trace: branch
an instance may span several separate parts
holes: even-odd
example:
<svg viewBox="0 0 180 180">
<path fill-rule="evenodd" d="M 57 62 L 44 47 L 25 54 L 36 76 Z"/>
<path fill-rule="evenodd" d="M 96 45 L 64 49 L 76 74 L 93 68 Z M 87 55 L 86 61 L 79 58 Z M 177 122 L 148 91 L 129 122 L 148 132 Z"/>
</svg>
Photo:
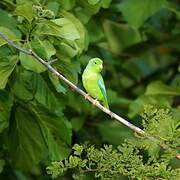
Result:
<svg viewBox="0 0 180 180">
<path fill-rule="evenodd" d="M 86 93 L 71 82 L 67 79 L 55 69 L 51 66 L 51 64 L 40 57 L 34 52 L 31 50 L 26 50 L 18 46 L 14 43 L 6 36 L 2 33 L 0 31 L 0 37 L 2 37 L 9 45 L 13 47 L 19 51 L 24 53 L 25 54 L 29 55 L 33 57 L 45 66 L 46 68 L 60 79 L 66 83 L 69 87 L 81 95 L 85 97 L 84 98 L 90 102 L 102 111 L 107 114 L 112 118 L 120 122 L 126 126 L 131 129 L 135 132 L 141 135 L 145 134 L 145 132 L 143 130 L 136 126 L 132 124 L 125 119 L 116 114 L 103 106 L 98 102 L 97 102 L 91 97 Z"/>
</svg>

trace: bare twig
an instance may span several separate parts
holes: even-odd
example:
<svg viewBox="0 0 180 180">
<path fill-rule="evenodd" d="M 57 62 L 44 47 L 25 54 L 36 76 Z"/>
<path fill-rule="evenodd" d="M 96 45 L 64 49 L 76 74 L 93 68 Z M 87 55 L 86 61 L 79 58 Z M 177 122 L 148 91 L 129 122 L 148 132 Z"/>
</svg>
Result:
<svg viewBox="0 0 180 180">
<path fill-rule="evenodd" d="M 86 93 L 71 82 L 67 79 L 54 68 L 52 67 L 51 63 L 50 63 L 46 61 L 40 57 L 34 52 L 31 50 L 26 50 L 18 46 L 14 43 L 6 36 L 2 33 L 0 31 L 0 36 L 11 46 L 13 47 L 19 51 L 23 52 L 25 54 L 32 56 L 41 63 L 51 72 L 57 76 L 57 77 L 63 81 L 72 89 L 81 95 L 85 97 L 84 98 L 93 104 L 102 111 L 110 116 L 110 117 L 115 119 L 134 131 L 135 132 L 142 135 L 146 133 L 143 130 L 136 126 L 132 124 L 126 120 L 108 109 L 104 107 L 99 103 L 98 102 L 94 103 L 95 101 L 96 100 L 91 97 L 87 95 L 89 94 Z"/>
</svg>

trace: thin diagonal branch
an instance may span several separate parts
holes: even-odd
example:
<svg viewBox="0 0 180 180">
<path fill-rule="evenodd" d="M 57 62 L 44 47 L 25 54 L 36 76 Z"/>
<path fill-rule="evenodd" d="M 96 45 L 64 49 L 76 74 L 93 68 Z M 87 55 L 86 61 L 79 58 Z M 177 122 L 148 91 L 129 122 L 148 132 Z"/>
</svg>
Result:
<svg viewBox="0 0 180 180">
<path fill-rule="evenodd" d="M 54 68 L 53 68 L 51 64 L 40 57 L 34 52 L 31 50 L 26 50 L 18 46 L 6 36 L 2 33 L 0 31 L 0 35 L 9 45 L 22 52 L 33 57 L 45 66 L 48 70 L 54 74 L 60 79 L 66 83 L 69 87 L 81 95 L 85 97 L 84 98 L 93 104 L 102 111 L 110 116 L 110 117 L 115 119 L 134 131 L 135 132 L 141 135 L 145 134 L 145 132 L 143 130 L 127 121 L 127 120 L 121 117 L 108 109 L 104 107 L 98 102 L 97 102 L 91 97 L 86 93 L 71 82 L 67 79 Z"/>
</svg>

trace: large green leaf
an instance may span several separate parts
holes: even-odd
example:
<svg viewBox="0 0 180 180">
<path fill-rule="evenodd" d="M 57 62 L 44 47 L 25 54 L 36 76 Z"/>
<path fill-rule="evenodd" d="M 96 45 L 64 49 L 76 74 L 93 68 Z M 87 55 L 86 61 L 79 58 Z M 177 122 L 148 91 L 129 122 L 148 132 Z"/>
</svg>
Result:
<svg viewBox="0 0 180 180">
<path fill-rule="evenodd" d="M 101 0 L 88 0 L 88 3 L 92 5 L 98 4 L 97 3 Z"/>
<path fill-rule="evenodd" d="M 4 10 L 0 9 L 0 26 L 6 28 L 7 28 L 14 32 L 18 37 L 18 39 L 21 35 L 20 32 L 17 28 L 17 26 L 16 21 L 14 17 L 10 16 L 8 12 Z M 7 31 L 4 31 L 5 34 Z"/>
<path fill-rule="evenodd" d="M 32 41 L 31 44 L 32 48 L 40 57 L 46 59 L 44 60 L 48 60 L 52 57 L 51 56 L 55 55 L 56 51 L 56 50 L 53 45 L 49 40 L 44 40 L 36 39 Z"/>
<path fill-rule="evenodd" d="M 63 61 L 59 62 L 56 66 L 56 68 L 57 68 L 59 72 L 63 72 L 61 73 L 72 82 L 76 84 L 78 83 L 78 73 L 80 73 L 80 66 L 79 62 L 75 61 L 77 62 L 70 62 L 70 61 L 68 62 Z"/>
<path fill-rule="evenodd" d="M 59 78 L 55 75 L 51 73 L 48 73 L 50 79 L 55 88 L 58 93 L 62 93 L 65 94 L 66 93 L 66 89 L 65 88 L 60 82 Z"/>
<path fill-rule="evenodd" d="M 78 52 L 79 54 L 82 53 L 83 50 L 87 48 L 88 44 L 87 36 L 85 27 L 83 25 L 79 19 L 74 16 L 74 15 L 68 12 L 64 11 L 63 11 L 59 14 L 62 16 L 65 18 L 66 18 L 72 23 L 73 23 L 76 28 L 78 32 L 80 37 L 74 41 L 77 43 L 78 48 Z"/>
<path fill-rule="evenodd" d="M 34 17 L 32 6 L 32 3 L 31 2 L 27 2 L 26 0 L 26 2 L 17 6 L 15 10 L 15 15 L 21 16 L 25 18 L 29 23 L 30 25 Z"/>
<path fill-rule="evenodd" d="M 9 123 L 10 114 L 12 105 L 13 105 L 12 97 L 11 96 L 8 92 L 0 90 L 0 134 L 3 130 L 3 129 L 8 127 Z"/>
<path fill-rule="evenodd" d="M 59 37 L 70 40 L 75 40 L 80 38 L 80 36 L 76 28 L 73 23 L 66 18 L 60 18 L 49 21 L 50 20 L 44 20 L 40 22 L 37 26 L 37 34 L 42 35 L 49 35 Z"/>
<path fill-rule="evenodd" d="M 34 96 L 37 101 L 46 108 L 50 110 L 50 111 L 60 115 L 62 115 L 62 111 L 64 108 L 64 102 L 61 101 L 63 100 L 55 96 L 52 90 L 52 89 L 49 88 L 48 84 L 40 75 L 36 75 L 35 77 L 34 75 L 34 81 L 33 79 L 34 86 L 36 91 Z"/>
<path fill-rule="evenodd" d="M 27 108 L 23 107 L 17 107 L 15 111 L 15 119 L 12 119 L 11 123 L 10 124 L 9 135 L 8 146 L 10 154 L 12 159 L 12 163 L 16 168 L 21 169 L 27 170 L 32 168 L 35 164 L 39 163 L 42 158 L 47 154 L 47 150 L 46 145 L 44 141 L 44 138 L 40 129 L 39 124 L 35 118 L 35 117 Z"/>
<path fill-rule="evenodd" d="M 0 32 L 7 36 L 10 40 L 15 41 L 19 41 L 15 34 L 13 33 L 15 32 L 13 32 L 9 29 L 5 27 L 0 27 Z M 0 47 L 8 43 L 7 42 L 7 40 L 6 42 L 3 38 L 2 40 L 2 37 L 0 37 Z"/>
<path fill-rule="evenodd" d="M 111 0 L 99 0 L 97 3 L 97 0 L 83 0 L 83 1 L 81 0 L 81 3 L 79 7 L 77 8 L 75 8 L 75 12 L 77 17 L 85 24 L 90 20 L 91 16 L 95 14 L 99 11 L 101 7 L 106 8 L 108 8 L 110 6 Z"/>
<path fill-rule="evenodd" d="M 12 86 L 12 91 L 14 94 L 16 96 L 21 99 L 26 101 L 34 99 L 33 98 L 33 96 L 35 92 L 35 88 L 33 86 L 34 75 L 33 72 L 22 69 L 19 69 L 17 72 L 16 76 L 15 81 Z"/>
<path fill-rule="evenodd" d="M 138 28 L 144 23 L 147 18 L 151 16 L 156 12 L 162 8 L 165 8 L 167 4 L 167 1 L 165 0 L 123 0 L 122 4 L 121 5 L 121 10 L 123 15 L 130 25 L 136 28 Z"/>
<path fill-rule="evenodd" d="M 12 56 L 6 56 L 8 57 L 1 56 L 0 59 L 0 89 L 4 89 L 8 81 L 8 79 L 15 67 L 17 62 L 18 62 L 18 57 L 14 55 Z"/>
<path fill-rule="evenodd" d="M 105 20 L 103 25 L 105 34 L 106 37 L 111 51 L 117 54 L 121 53 L 121 51 L 128 47 L 132 45 L 140 42 L 141 41 L 142 41 L 140 34 L 137 30 L 135 30 L 127 25 L 121 24 L 109 20 Z"/>
<path fill-rule="evenodd" d="M 179 89 L 177 88 L 168 86 L 160 81 L 156 81 L 154 82 L 153 82 L 150 84 L 148 86 L 145 93 L 147 95 L 151 95 L 155 94 L 164 95 L 177 96 L 179 95 L 180 97 L 180 87 Z"/>
<path fill-rule="evenodd" d="M 26 68 L 27 70 L 31 70 L 38 73 L 42 72 L 46 70 L 46 67 L 39 62 L 33 57 L 22 52 L 20 52 L 19 58 L 21 63 L 25 69 Z M 25 43 L 23 47 L 26 49 L 32 49 L 31 45 L 27 43 Z"/>
<path fill-rule="evenodd" d="M 50 112 L 46 109 L 39 106 L 37 107 L 39 108 L 34 108 L 32 105 L 31 109 L 36 115 L 40 127 L 45 141 L 47 145 L 48 149 L 49 156 L 51 160 L 61 160 L 68 157 L 69 154 L 71 150 L 70 151 L 71 141 L 71 135 L 72 135 L 71 131 L 71 127 L 69 123 L 61 116 L 62 117 L 59 117 L 54 114 Z"/>
<path fill-rule="evenodd" d="M 59 3 L 64 10 L 68 10 L 72 9 L 75 4 L 75 0 L 63 0 L 59 1 Z"/>
</svg>

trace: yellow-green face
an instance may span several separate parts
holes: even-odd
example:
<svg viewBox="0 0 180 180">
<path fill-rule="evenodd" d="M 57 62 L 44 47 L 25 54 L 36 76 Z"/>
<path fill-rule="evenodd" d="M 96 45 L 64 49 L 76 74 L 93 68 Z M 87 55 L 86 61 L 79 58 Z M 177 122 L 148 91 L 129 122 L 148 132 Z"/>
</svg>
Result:
<svg viewBox="0 0 180 180">
<path fill-rule="evenodd" d="M 93 70 L 95 72 L 101 72 L 103 68 L 103 61 L 101 59 L 97 58 L 94 58 L 90 60 L 88 64 L 88 68 L 92 68 L 90 69 Z"/>
</svg>

